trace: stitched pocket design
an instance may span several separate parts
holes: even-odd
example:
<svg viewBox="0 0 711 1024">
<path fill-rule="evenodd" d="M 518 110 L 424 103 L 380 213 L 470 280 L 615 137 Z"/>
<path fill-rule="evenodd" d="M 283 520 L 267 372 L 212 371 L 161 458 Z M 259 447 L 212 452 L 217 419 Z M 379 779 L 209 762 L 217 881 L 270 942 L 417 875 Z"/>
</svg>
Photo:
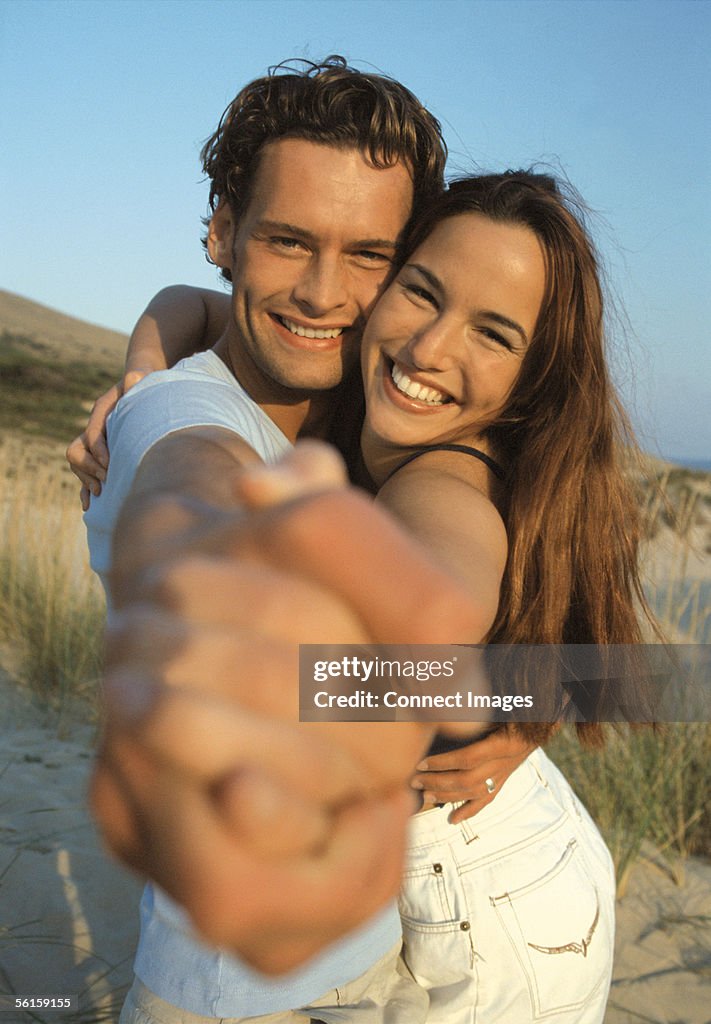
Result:
<svg viewBox="0 0 711 1024">
<path fill-rule="evenodd" d="M 527 979 L 534 1018 L 583 1007 L 608 979 L 611 967 L 614 925 L 610 909 L 591 879 L 576 839 L 572 838 L 557 857 L 551 848 L 550 868 L 538 878 L 524 886 L 489 898 Z M 541 851 L 542 861 L 546 851 Z"/>
</svg>

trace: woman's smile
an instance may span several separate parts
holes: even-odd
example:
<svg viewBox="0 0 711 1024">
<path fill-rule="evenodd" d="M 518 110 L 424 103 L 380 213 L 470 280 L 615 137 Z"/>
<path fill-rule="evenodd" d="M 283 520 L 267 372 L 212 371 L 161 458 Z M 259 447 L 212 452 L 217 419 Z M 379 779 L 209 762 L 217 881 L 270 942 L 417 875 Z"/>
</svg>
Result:
<svg viewBox="0 0 711 1024">
<path fill-rule="evenodd" d="M 452 402 L 453 398 L 440 388 L 433 386 L 416 370 L 394 361 L 383 355 L 384 368 L 383 379 L 387 394 L 392 400 L 406 403 L 405 407 L 414 412 L 421 411 L 427 412 L 436 410 Z"/>
</svg>

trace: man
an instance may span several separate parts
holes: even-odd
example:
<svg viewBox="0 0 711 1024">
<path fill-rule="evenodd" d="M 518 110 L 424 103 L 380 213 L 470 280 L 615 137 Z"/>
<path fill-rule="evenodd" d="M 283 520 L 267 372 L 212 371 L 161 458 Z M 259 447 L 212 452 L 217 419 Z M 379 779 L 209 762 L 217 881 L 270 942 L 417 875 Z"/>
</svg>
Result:
<svg viewBox="0 0 711 1024">
<path fill-rule="evenodd" d="M 270 518 L 243 520 L 235 497 L 243 467 L 277 460 L 300 436 L 328 437 L 343 383 L 356 364 L 361 329 L 382 287 L 411 210 L 441 187 L 444 153 L 438 125 L 407 90 L 394 81 L 353 71 L 340 59 L 268 76 L 248 85 L 232 103 L 202 154 L 211 183 L 207 253 L 233 283 L 229 326 L 213 350 L 137 385 L 117 408 L 110 430 L 112 462 L 104 493 L 86 514 L 94 568 L 110 583 L 113 608 L 183 599 L 170 565 L 177 553 L 206 556 L 230 534 L 244 561 L 240 577 L 258 614 L 243 650 L 254 651 L 256 638 L 269 636 L 269 615 L 294 615 L 294 641 L 386 641 L 395 615 L 377 581 L 347 582 L 310 575 L 306 584 L 288 577 L 289 550 L 258 556 Z M 408 804 L 398 784 L 419 757 L 423 731 L 413 724 L 398 731 L 400 745 L 375 777 L 361 735 L 335 745 L 327 737 L 306 739 L 272 721 L 265 727 L 259 687 L 244 689 L 233 749 L 210 749 L 210 716 L 228 714 L 219 677 L 212 692 L 191 691 L 189 668 L 178 666 L 175 691 L 167 695 L 150 684 L 150 652 L 131 649 L 131 630 L 124 628 L 114 661 L 122 670 L 110 684 L 108 729 L 94 787 L 94 802 L 115 850 L 130 864 L 156 878 L 185 906 L 210 940 L 240 951 L 263 970 L 286 970 L 313 956 L 325 942 L 351 933 L 282 985 L 255 978 L 245 965 L 201 944 L 176 904 L 149 886 L 142 905 L 142 935 L 136 965 L 142 1003 L 121 1020 L 139 1019 L 157 995 L 159 1016 L 172 1006 L 201 1018 L 237 1018 L 313 1004 L 325 1019 L 331 1002 L 413 1000 L 412 1021 L 421 1007 L 409 981 L 387 968 L 379 981 L 367 969 L 398 942 L 397 918 L 385 901 L 395 891 Z M 311 838 L 290 868 L 262 862 L 268 851 L 248 843 L 244 823 L 288 792 L 287 813 L 315 802 Z M 466 600 L 435 578 L 427 611 L 411 608 L 408 642 L 444 642 L 454 617 L 464 624 L 471 613 Z M 293 610 L 323 602 L 322 633 L 305 637 Z M 165 743 L 173 710 L 188 705 L 192 724 L 181 745 Z M 276 609 L 260 602 L 263 573 L 281 573 L 283 601 Z M 316 521 L 349 518 L 357 533 L 358 510 L 329 496 Z M 416 570 L 419 562 L 382 521 L 383 559 L 398 553 Z M 347 978 L 360 978 L 352 990 L 314 1002 Z M 131 727 L 150 703 L 149 730 Z M 366 603 L 373 617 L 369 624 L 353 611 Z M 187 587 L 188 602 L 214 599 Z M 243 825 L 238 836 L 225 831 L 230 817 Z M 243 777 L 230 780 L 237 749 Z M 305 507 L 303 528 L 312 526 L 313 504 Z M 181 644 L 168 629 L 164 642 Z"/>
</svg>

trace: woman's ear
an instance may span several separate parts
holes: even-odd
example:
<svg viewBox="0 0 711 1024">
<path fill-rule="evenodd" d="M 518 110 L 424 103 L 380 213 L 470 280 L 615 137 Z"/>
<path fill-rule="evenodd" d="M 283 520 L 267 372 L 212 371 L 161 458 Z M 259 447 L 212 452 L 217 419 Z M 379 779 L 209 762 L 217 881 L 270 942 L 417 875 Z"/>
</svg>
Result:
<svg viewBox="0 0 711 1024">
<path fill-rule="evenodd" d="M 223 200 L 219 204 L 212 217 L 208 228 L 207 245 L 209 256 L 213 263 L 220 267 L 231 271 L 233 259 L 234 221 L 229 203 Z"/>
</svg>

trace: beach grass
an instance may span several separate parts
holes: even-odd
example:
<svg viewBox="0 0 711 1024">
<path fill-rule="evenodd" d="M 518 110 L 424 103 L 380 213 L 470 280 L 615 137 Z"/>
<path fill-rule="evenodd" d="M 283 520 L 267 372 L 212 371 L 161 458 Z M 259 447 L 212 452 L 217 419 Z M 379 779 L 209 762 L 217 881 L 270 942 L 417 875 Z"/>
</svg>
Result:
<svg viewBox="0 0 711 1024">
<path fill-rule="evenodd" d="M 547 748 L 601 829 L 615 862 L 620 895 L 624 892 L 631 867 L 647 846 L 666 859 L 670 870 L 680 872 L 679 860 L 694 855 L 711 858 L 711 724 L 705 721 L 669 723 L 656 727 L 608 728 L 606 745 L 601 749 L 582 749 L 571 729 L 564 728 Z M 710 570 L 711 478 L 707 473 L 672 466 L 650 474 L 641 482 L 640 493 L 648 542 L 643 549 L 642 564 L 646 595 L 664 636 L 674 644 L 708 643 L 711 638 Z M 659 642 L 649 631 L 649 642 Z"/>
<path fill-rule="evenodd" d="M 667 860 L 671 870 L 675 870 L 675 861 L 694 855 L 711 857 L 711 816 L 709 812 L 709 794 L 711 790 L 711 726 L 704 722 L 666 724 L 656 727 L 609 729 L 605 747 L 599 750 L 582 748 L 572 731 L 566 728 L 550 743 L 548 751 L 570 782 L 602 832 L 615 862 L 619 894 L 624 893 L 630 870 L 646 845 L 651 843 L 655 851 Z"/>
<path fill-rule="evenodd" d="M 104 609 L 102 589 L 89 568 L 85 535 L 78 498 L 78 482 L 68 473 L 52 450 L 30 444 L 19 438 L 9 438 L 0 443 L 0 480 L 4 482 L 0 514 L 0 639 L 7 668 L 20 685 L 31 689 L 43 703 L 59 709 L 67 697 L 94 699 L 100 674 Z"/>
</svg>

